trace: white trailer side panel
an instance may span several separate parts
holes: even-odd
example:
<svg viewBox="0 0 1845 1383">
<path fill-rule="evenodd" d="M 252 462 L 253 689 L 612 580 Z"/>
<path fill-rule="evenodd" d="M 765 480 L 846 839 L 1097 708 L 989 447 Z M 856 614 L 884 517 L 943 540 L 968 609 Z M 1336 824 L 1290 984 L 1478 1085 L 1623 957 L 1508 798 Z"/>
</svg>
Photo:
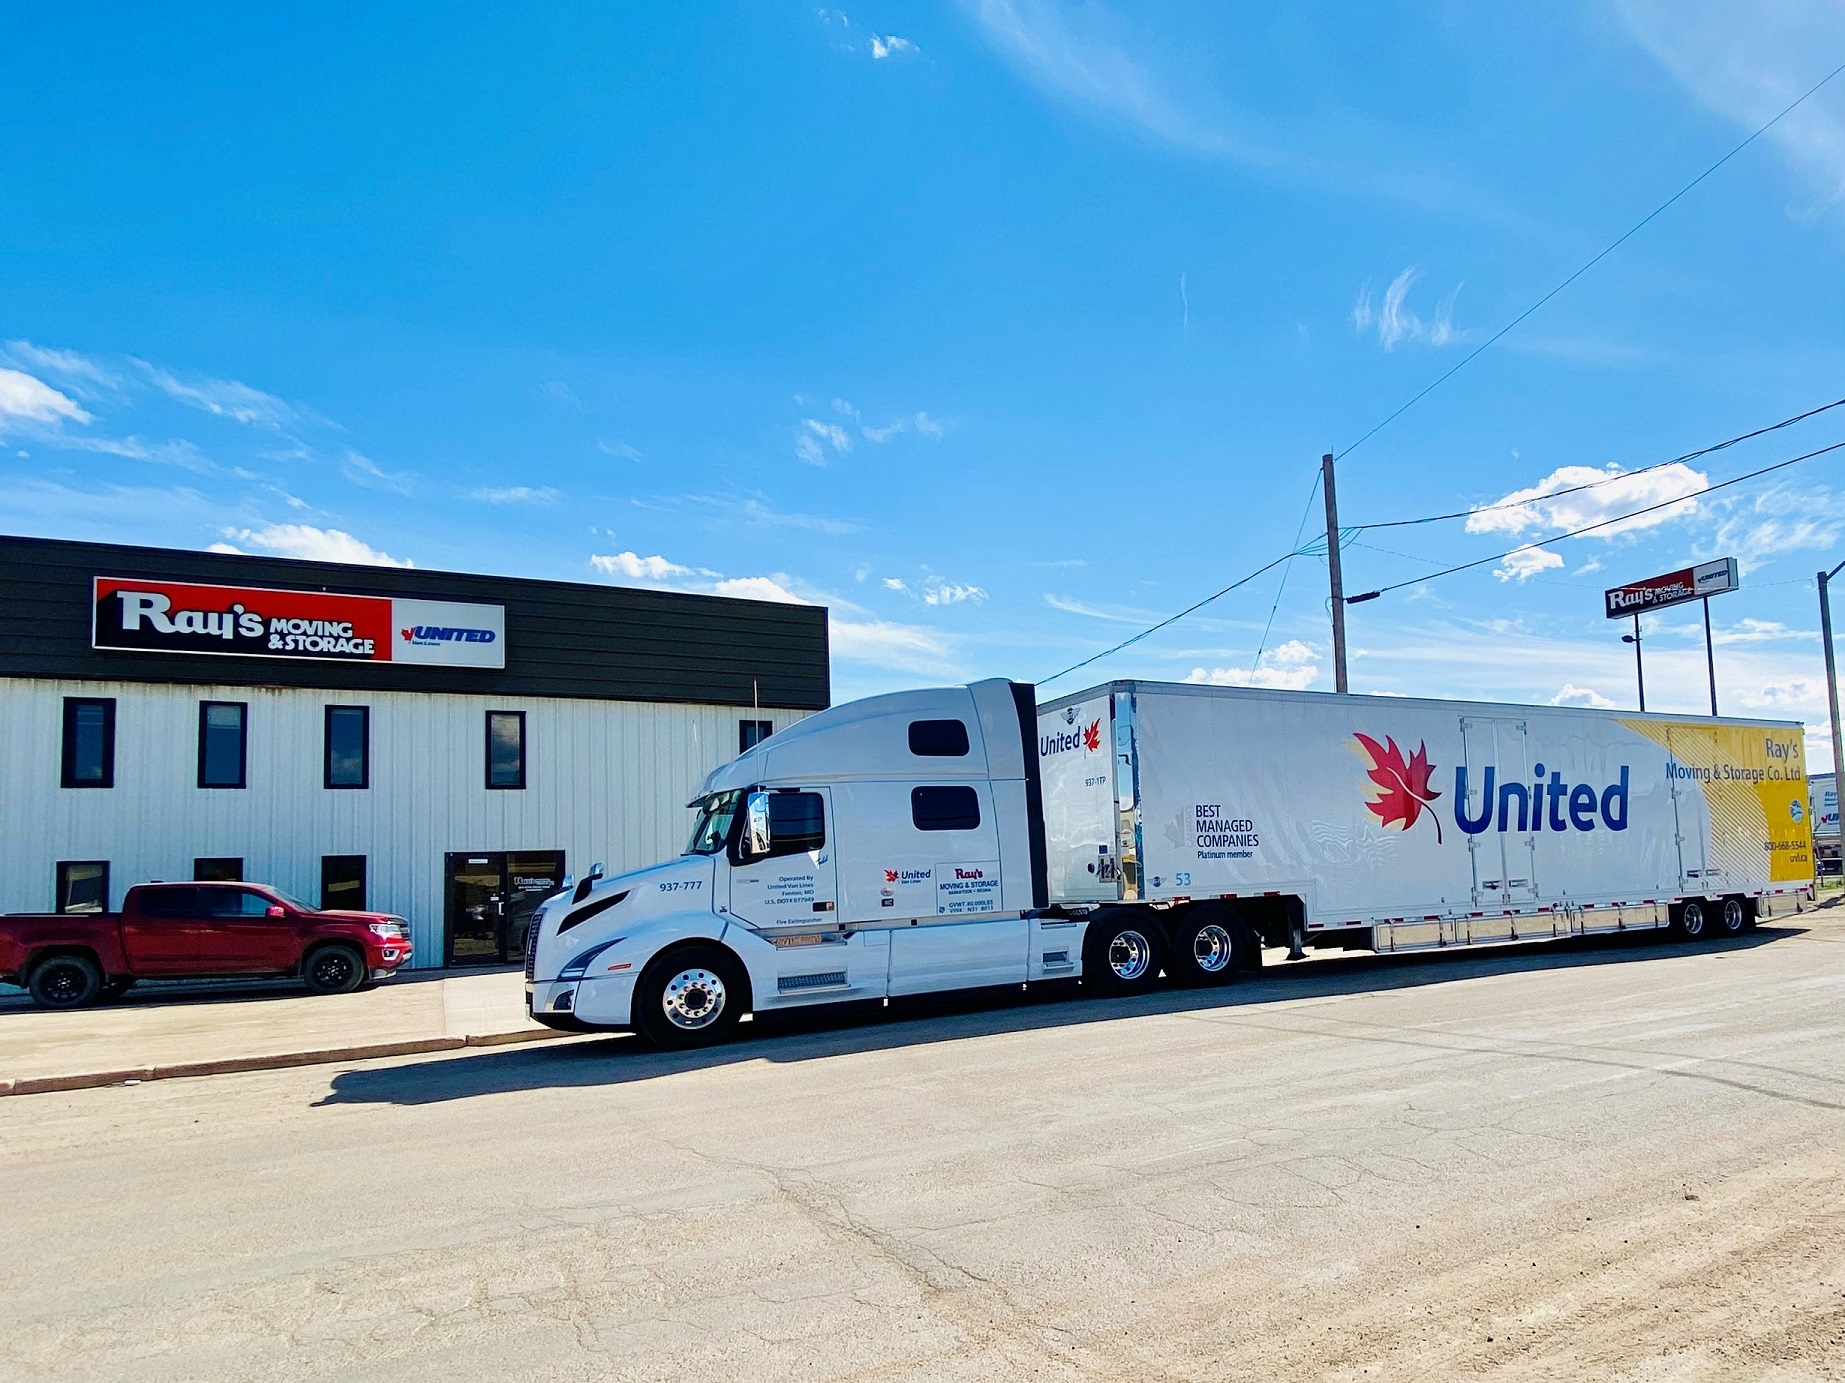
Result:
<svg viewBox="0 0 1845 1383">
<path fill-rule="evenodd" d="M 1132 764 L 1115 755 L 1117 771 L 1134 775 L 1143 898 L 1154 899 L 1281 893 L 1301 896 L 1314 923 L 1363 925 L 1658 904 L 1683 896 L 1791 891 L 1811 883 L 1802 730 L 1784 723 L 1679 719 L 1592 711 L 1135 683 L 1113 688 L 1115 716 L 1132 726 Z M 1094 790 L 1074 751 L 1042 757 L 1054 898 L 1093 899 L 1081 855 L 1096 846 Z M 1041 711 L 1040 732 L 1066 718 L 1064 706 Z M 1102 696 L 1088 693 L 1078 716 L 1086 726 Z"/>
</svg>

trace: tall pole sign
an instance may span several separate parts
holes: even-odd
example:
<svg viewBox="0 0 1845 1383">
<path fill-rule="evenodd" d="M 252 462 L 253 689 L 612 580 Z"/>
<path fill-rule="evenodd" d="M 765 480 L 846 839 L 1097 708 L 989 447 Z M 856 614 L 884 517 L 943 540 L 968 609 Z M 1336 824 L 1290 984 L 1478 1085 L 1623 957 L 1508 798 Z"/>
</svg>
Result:
<svg viewBox="0 0 1845 1383">
<path fill-rule="evenodd" d="M 1740 584 L 1736 559 L 1727 557 L 1666 573 L 1605 590 L 1605 616 L 1611 619 L 1631 617 L 1634 621 L 1634 635 L 1624 637 L 1635 644 L 1637 676 L 1640 680 L 1641 707 L 1644 711 L 1644 685 L 1640 659 L 1640 614 L 1696 600 L 1703 601 L 1711 714 L 1718 715 L 1714 668 L 1714 652 L 1708 601 L 1712 596 L 1737 590 Z"/>
</svg>

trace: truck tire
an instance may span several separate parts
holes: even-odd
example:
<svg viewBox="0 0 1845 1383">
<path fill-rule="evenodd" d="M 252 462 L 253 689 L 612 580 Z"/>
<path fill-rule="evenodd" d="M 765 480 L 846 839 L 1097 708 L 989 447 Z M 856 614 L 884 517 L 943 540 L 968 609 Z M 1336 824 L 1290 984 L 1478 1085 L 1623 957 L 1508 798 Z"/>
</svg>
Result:
<svg viewBox="0 0 1845 1383">
<path fill-rule="evenodd" d="M 309 953 L 302 965 L 302 977 L 306 987 L 311 993 L 325 995 L 351 993 L 364 982 L 367 972 L 364 958 L 351 946 L 335 944 L 321 947 Z"/>
<path fill-rule="evenodd" d="M 1177 984 L 1189 986 L 1215 986 L 1229 983 L 1247 962 L 1249 943 L 1247 929 L 1231 909 L 1217 904 L 1203 904 L 1185 913 L 1173 927 L 1165 964 L 1168 975 Z"/>
<path fill-rule="evenodd" d="M 1699 941 L 1708 936 L 1711 930 L 1709 903 L 1701 899 L 1688 899 L 1677 907 L 1676 929 L 1680 936 L 1687 941 Z"/>
<path fill-rule="evenodd" d="M 1142 993 L 1151 989 L 1157 981 L 1162 961 L 1161 933 L 1151 918 L 1136 910 L 1102 911 L 1088 926 L 1084 940 L 1082 984 L 1099 995 L 1116 996 Z"/>
<path fill-rule="evenodd" d="M 49 1009 L 75 1009 L 94 1003 L 102 991 L 102 976 L 95 963 L 84 955 L 66 954 L 51 957 L 41 962 L 33 969 L 28 984 L 30 995 L 38 1006 Z"/>
<path fill-rule="evenodd" d="M 633 999 L 632 1022 L 639 1036 L 661 1050 L 679 1050 L 717 1045 L 733 1036 L 746 1002 L 747 982 L 740 966 L 728 952 L 713 946 L 692 946 L 669 952 L 649 963 L 636 984 Z"/>
<path fill-rule="evenodd" d="M 1719 933 L 1728 937 L 1740 936 L 1748 929 L 1751 919 L 1751 909 L 1747 901 L 1739 895 L 1732 895 L 1722 900 L 1717 919 Z"/>
</svg>

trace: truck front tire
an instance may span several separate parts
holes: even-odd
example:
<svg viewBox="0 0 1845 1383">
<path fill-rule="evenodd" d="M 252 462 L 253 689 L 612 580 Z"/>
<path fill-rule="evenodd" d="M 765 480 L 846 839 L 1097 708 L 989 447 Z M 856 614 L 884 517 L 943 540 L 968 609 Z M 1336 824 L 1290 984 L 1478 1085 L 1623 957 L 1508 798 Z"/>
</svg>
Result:
<svg viewBox="0 0 1845 1383">
<path fill-rule="evenodd" d="M 356 990 L 368 975 L 364 959 L 354 948 L 343 945 L 328 945 L 315 950 L 306 957 L 302 969 L 303 982 L 311 993 L 322 995 L 346 994 Z"/>
<path fill-rule="evenodd" d="M 1082 983 L 1099 995 L 1118 996 L 1147 992 L 1155 985 L 1162 965 L 1161 933 L 1151 918 L 1135 910 L 1102 911 L 1088 926 L 1084 942 Z"/>
<path fill-rule="evenodd" d="M 1215 986 L 1229 983 L 1246 963 L 1250 943 L 1247 929 L 1228 907 L 1206 904 L 1190 909 L 1172 928 L 1171 944 L 1166 959 L 1166 971 L 1174 983 L 1187 986 Z"/>
<path fill-rule="evenodd" d="M 717 1045 L 729 1039 L 734 1033 L 747 1001 L 747 982 L 741 967 L 728 952 L 712 946 L 689 946 L 656 958 L 644 970 L 634 990 L 632 1019 L 635 1030 L 652 1045 L 665 1051 Z"/>
<path fill-rule="evenodd" d="M 97 965 L 86 956 L 68 954 L 51 957 L 41 962 L 33 969 L 28 985 L 29 993 L 38 1006 L 49 1009 L 76 1009 L 95 1002 L 102 990 L 102 977 Z"/>
</svg>

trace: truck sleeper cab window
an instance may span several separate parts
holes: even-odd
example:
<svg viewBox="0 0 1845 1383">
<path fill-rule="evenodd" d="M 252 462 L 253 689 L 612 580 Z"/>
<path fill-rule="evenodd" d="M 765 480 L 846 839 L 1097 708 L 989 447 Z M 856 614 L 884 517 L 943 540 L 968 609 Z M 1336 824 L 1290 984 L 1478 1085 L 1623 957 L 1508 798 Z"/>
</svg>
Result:
<svg viewBox="0 0 1845 1383">
<path fill-rule="evenodd" d="M 908 727 L 908 743 L 911 754 L 920 757 L 965 757 L 970 751 L 970 741 L 966 724 L 958 719 L 913 720 Z"/>
<path fill-rule="evenodd" d="M 911 795 L 912 819 L 916 829 L 926 831 L 961 831 L 977 829 L 981 823 L 979 796 L 972 786 L 920 786 L 913 789 Z"/>
</svg>

